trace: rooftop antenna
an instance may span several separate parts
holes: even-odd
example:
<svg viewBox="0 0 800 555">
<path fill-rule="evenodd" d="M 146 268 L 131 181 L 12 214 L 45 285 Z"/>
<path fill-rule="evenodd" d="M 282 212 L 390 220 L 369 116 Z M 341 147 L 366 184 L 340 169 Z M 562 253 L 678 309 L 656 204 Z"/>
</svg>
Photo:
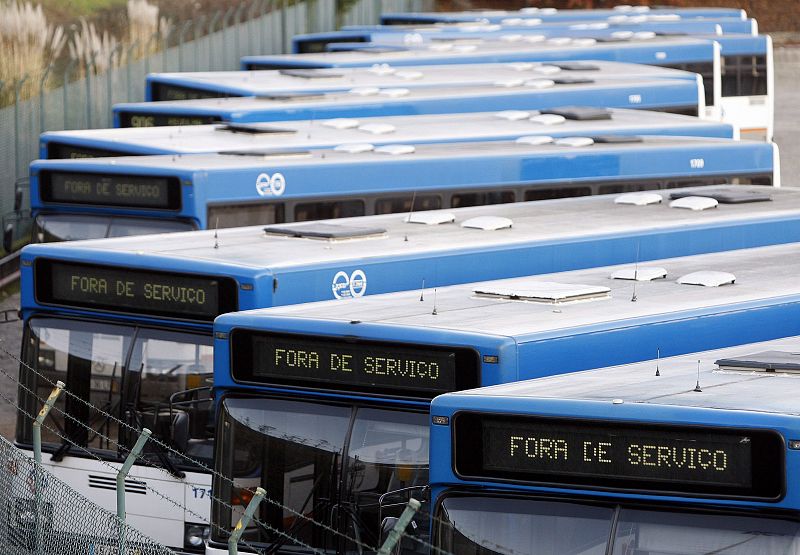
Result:
<svg viewBox="0 0 800 555">
<path fill-rule="evenodd" d="M 434 288 L 434 299 L 432 315 L 436 315 L 438 314 L 437 309 L 437 290 L 438 289 Z"/>
<path fill-rule="evenodd" d="M 424 301 L 424 292 L 425 284 L 425 280 L 423 277 L 419 301 L 422 302 Z"/>
<path fill-rule="evenodd" d="M 411 223 L 411 218 L 413 214 L 415 201 L 416 193 L 416 189 L 412 194 L 412 196 L 409 213 L 407 217 L 407 223 Z M 406 236 L 406 241 L 407 239 L 407 234 Z"/>
<path fill-rule="evenodd" d="M 216 220 L 215 224 L 214 239 L 214 249 L 218 249 L 219 248 L 218 239 L 218 229 L 219 217 L 217 217 Z"/>
<path fill-rule="evenodd" d="M 657 348 L 657 359 L 655 376 L 660 376 L 659 366 L 660 362 L 660 348 Z"/>
<path fill-rule="evenodd" d="M 693 391 L 696 392 L 702 392 L 702 390 L 700 387 L 699 378 L 700 380 L 700 360 L 698 360 L 697 363 L 697 378 L 696 385 Z"/>
<path fill-rule="evenodd" d="M 639 251 L 640 243 L 637 241 L 636 248 L 635 265 L 633 285 L 633 294 L 630 302 L 637 302 L 636 286 L 638 279 L 638 273 Z"/>
</svg>

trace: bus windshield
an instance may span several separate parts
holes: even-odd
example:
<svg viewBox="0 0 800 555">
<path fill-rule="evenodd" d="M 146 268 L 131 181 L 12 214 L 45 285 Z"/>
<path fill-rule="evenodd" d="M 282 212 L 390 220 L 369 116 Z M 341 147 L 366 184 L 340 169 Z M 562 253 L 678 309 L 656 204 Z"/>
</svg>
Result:
<svg viewBox="0 0 800 555">
<path fill-rule="evenodd" d="M 579 555 L 611 554 L 616 555 L 646 554 L 651 555 L 703 555 L 714 554 L 737 555 L 774 554 L 797 555 L 800 551 L 800 523 L 794 521 L 741 515 L 704 513 L 692 511 L 650 510 L 604 505 L 592 505 L 575 502 L 518 498 L 458 496 L 444 498 L 437 512 L 437 546 L 444 551 L 461 555 L 532 555 L 536 553 L 557 553 Z"/>
<path fill-rule="evenodd" d="M 42 243 L 140 235 L 195 230 L 195 226 L 188 222 L 168 219 L 100 216 L 68 214 L 40 214 L 35 218 L 33 242 Z"/>
<path fill-rule="evenodd" d="M 221 475 L 233 477 L 233 485 L 227 481 L 214 486 L 222 499 L 231 499 L 235 510 L 217 502 L 215 515 L 224 528 L 234 526 L 256 487 L 264 487 L 270 500 L 260 505 L 258 518 L 269 527 L 251 523 L 242 538 L 252 545 L 288 542 L 278 531 L 297 539 L 303 543 L 286 547 L 307 547 L 339 553 L 373 551 L 379 540 L 378 533 L 382 518 L 399 515 L 403 507 L 380 505 L 380 496 L 386 493 L 425 485 L 428 478 L 428 429 L 426 413 L 270 398 L 226 398 L 223 403 L 223 427 L 220 451 Z"/>
<path fill-rule="evenodd" d="M 20 395 L 27 413 L 35 414 L 42 403 L 25 392 L 24 387 L 34 391 L 40 399 L 46 398 L 57 380 L 61 380 L 75 397 L 63 395 L 48 421 L 49 429 L 43 429 L 43 440 L 57 450 L 68 448 L 64 436 L 81 447 L 109 454 L 118 454 L 119 445 L 132 446 L 141 427 L 151 428 L 154 436 L 195 458 L 202 459 L 207 465 L 213 458 L 213 431 L 211 427 L 209 391 L 213 374 L 213 343 L 209 335 L 81 320 L 43 317 L 29 319 L 25 332 L 20 375 L 23 386 Z M 26 442 L 31 441 L 30 422 L 20 418 L 19 438 Z M 152 443 L 148 443 L 152 455 L 170 457 Z M 186 465 L 186 461 L 172 455 L 167 464 Z M 75 454 L 83 455 L 80 448 L 73 447 Z M 78 421 L 64 417 L 64 410 Z M 118 425 L 120 420 L 134 429 Z M 91 408 L 83 400 L 103 411 Z"/>
</svg>

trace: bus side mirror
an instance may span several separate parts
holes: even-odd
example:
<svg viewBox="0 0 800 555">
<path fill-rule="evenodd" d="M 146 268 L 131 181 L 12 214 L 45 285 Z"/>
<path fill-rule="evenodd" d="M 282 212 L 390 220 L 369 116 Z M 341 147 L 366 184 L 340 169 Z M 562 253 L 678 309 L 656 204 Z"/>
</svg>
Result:
<svg viewBox="0 0 800 555">
<path fill-rule="evenodd" d="M 21 188 L 17 187 L 15 190 L 14 205 L 14 212 L 20 212 L 22 208 L 23 196 L 23 192 Z"/>
<path fill-rule="evenodd" d="M 4 229 L 3 236 L 3 247 L 6 253 L 11 253 L 12 251 L 14 239 L 14 223 L 8 223 Z"/>
</svg>

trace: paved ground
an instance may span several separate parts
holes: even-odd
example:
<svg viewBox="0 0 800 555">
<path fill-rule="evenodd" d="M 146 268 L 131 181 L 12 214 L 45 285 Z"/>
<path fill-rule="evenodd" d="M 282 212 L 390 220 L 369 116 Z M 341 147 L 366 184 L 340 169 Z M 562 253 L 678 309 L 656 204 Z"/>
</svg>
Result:
<svg viewBox="0 0 800 555">
<path fill-rule="evenodd" d="M 782 179 L 784 186 L 800 186 L 800 107 L 800 48 L 795 48 L 790 51 L 776 51 L 776 97 L 775 140 L 781 149 Z M 21 323 L 0 324 L 0 348 L 14 354 L 13 358 L 0 351 L 0 371 L 17 377 L 19 363 L 16 358 L 19 351 L 21 336 Z M 15 416 L 14 409 L 0 397 L 0 434 L 13 439 Z M 16 399 L 16 384 L 0 372 L 0 392 L 4 396 Z M 15 294 L 0 300 L 0 310 L 19 307 L 19 295 Z"/>
</svg>

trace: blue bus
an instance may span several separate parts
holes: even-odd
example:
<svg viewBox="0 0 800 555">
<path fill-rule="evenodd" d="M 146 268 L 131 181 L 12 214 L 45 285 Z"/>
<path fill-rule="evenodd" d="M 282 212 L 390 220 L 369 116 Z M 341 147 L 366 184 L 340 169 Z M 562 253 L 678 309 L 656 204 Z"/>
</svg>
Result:
<svg viewBox="0 0 800 555">
<path fill-rule="evenodd" d="M 509 18 L 536 19 L 544 23 L 596 21 L 623 21 L 627 18 L 641 16 L 660 17 L 667 16 L 670 20 L 676 16 L 682 20 L 690 20 L 700 18 L 733 18 L 746 19 L 746 13 L 743 9 L 729 8 L 693 8 L 634 6 L 621 5 L 610 9 L 575 9 L 561 10 L 550 8 L 527 7 L 516 11 L 498 10 L 482 10 L 455 12 L 425 12 L 385 13 L 381 15 L 381 25 L 412 25 L 436 23 L 474 22 L 501 23 Z"/>
<path fill-rule="evenodd" d="M 210 229 L 482 205 L 575 196 L 724 183 L 780 185 L 778 150 L 774 144 L 713 138 L 638 136 L 551 137 L 535 135 L 509 141 L 479 143 L 393 144 L 378 146 L 363 143 L 332 149 L 109 158 L 35 161 L 31 166 L 31 207 L 34 219 L 32 242 L 47 242 L 198 229 Z"/>
<path fill-rule="evenodd" d="M 374 88 L 489 85 L 494 83 L 518 80 L 527 76 L 564 80 L 592 79 L 596 80 L 615 79 L 671 79 L 696 80 L 696 75 L 690 72 L 663 67 L 604 61 L 582 62 L 548 64 L 520 63 L 428 66 L 395 68 L 385 65 L 352 68 L 322 69 L 157 73 L 147 75 L 146 101 L 182 100 L 236 96 L 267 96 L 272 94 L 345 92 L 366 87 Z"/>
<path fill-rule="evenodd" d="M 763 136 L 770 141 L 772 136 L 774 101 L 774 68 L 772 39 L 767 35 L 729 34 L 720 36 L 692 37 L 714 41 L 720 45 L 720 91 L 718 98 L 714 96 L 717 75 L 716 69 L 708 65 L 704 66 L 695 65 L 692 69 L 703 76 L 706 89 L 707 115 L 737 124 L 744 133 Z M 489 47 L 515 44 L 522 45 L 532 39 L 544 40 L 544 35 L 535 35 L 515 33 L 503 35 L 493 41 L 491 33 L 483 39 L 481 33 L 474 33 L 470 44 L 464 45 L 479 49 L 485 44 Z M 548 39 L 544 44 L 552 43 L 565 46 L 595 40 L 591 38 L 573 38 L 576 32 L 571 32 L 562 37 Z M 402 48 L 412 50 L 458 46 L 458 41 L 445 41 L 430 45 L 423 43 L 407 45 Z M 599 41 L 613 39 L 615 33 L 604 31 L 593 31 Z M 345 43 L 332 45 L 336 49 L 350 49 Z M 352 48 L 369 48 L 370 45 L 355 44 Z M 637 40 L 648 40 L 642 32 Z M 397 44 L 390 41 L 385 45 L 392 46 Z M 374 43 L 378 49 L 384 44 Z"/>
<path fill-rule="evenodd" d="M 738 129 L 732 125 L 673 113 L 621 109 L 604 109 L 573 107 L 565 110 L 556 108 L 557 113 L 517 110 L 455 114 L 358 118 L 337 118 L 325 120 L 284 121 L 248 124 L 212 124 L 183 127 L 175 126 L 58 131 L 46 132 L 40 136 L 40 159 L 66 159 L 137 155 L 186 154 L 332 148 L 348 144 L 372 144 L 446 142 L 475 142 L 495 140 L 514 140 L 532 133 L 543 133 L 551 137 L 613 135 L 669 135 L 730 138 L 739 138 Z"/>
<path fill-rule="evenodd" d="M 360 26 L 346 27 L 338 31 L 321 32 L 296 35 L 292 38 L 292 53 L 306 53 L 325 52 L 329 45 L 339 43 L 371 43 L 393 45 L 409 45 L 429 43 L 444 40 L 466 40 L 474 38 L 509 40 L 514 36 L 539 35 L 542 39 L 563 36 L 613 39 L 630 38 L 636 33 L 652 33 L 660 35 L 712 35 L 734 33 L 756 35 L 758 27 L 756 20 L 733 18 L 662 21 L 651 21 L 612 23 L 605 22 L 542 24 L 530 19 L 516 19 L 510 18 L 499 24 L 471 23 L 443 24 L 424 26 Z"/>
<path fill-rule="evenodd" d="M 21 305 L 24 328 L 21 383 L 45 396 L 53 380 L 62 379 L 70 391 L 137 428 L 143 424 L 193 458 L 210 464 L 213 448 L 207 389 L 212 373 L 212 320 L 224 312 L 340 298 L 343 306 L 359 296 L 490 279 L 733 249 L 743 249 L 800 240 L 800 189 L 740 186 L 662 191 L 664 202 L 656 204 L 621 204 L 611 195 L 411 214 L 410 218 L 388 215 L 306 224 L 232 229 L 25 247 L 21 263 Z M 166 546 L 201 550 L 209 515 L 211 475 L 189 461 L 157 452 L 147 454 L 172 471 L 172 477 L 157 469 L 136 465 L 131 472 L 132 485 L 142 482 L 189 507 L 181 514 L 166 500 L 147 495 L 128 496 L 128 520 Z M 57 421 L 70 444 L 44 430 L 45 464 L 89 498 L 113 510 L 116 502 L 113 473 L 82 449 L 119 465 L 121 461 L 117 446 L 69 421 Z M 715 210 L 700 212 L 668 207 L 668 195 L 688 192 L 695 194 L 761 195 L 772 200 L 749 203 L 723 203 Z M 66 406 L 58 404 L 114 441 L 129 445 L 131 435 L 77 402 Z M 19 415 L 16 441 L 22 448 L 31 450 L 30 420 Z M 495 231 L 480 229 L 487 217 L 513 221 L 513 227 Z M 38 402 L 21 392 L 20 401 L 28 412 L 37 410 Z"/>
<path fill-rule="evenodd" d="M 797 483 L 800 424 L 795 406 L 798 336 L 776 340 L 702 352 L 649 361 L 444 395 L 434 400 L 431 407 L 430 476 L 433 501 L 433 552 L 467 554 L 510 553 L 525 555 L 536 553 L 735 553 L 743 555 L 794 553 L 800 549 L 800 494 Z M 792 326 L 785 333 L 797 333 Z"/>
<path fill-rule="evenodd" d="M 447 42 L 408 48 L 390 45 L 350 44 L 346 43 L 330 44 L 331 48 L 351 49 L 357 47 L 361 50 L 308 54 L 248 56 L 242 58 L 242 69 L 290 69 L 370 67 L 376 64 L 388 64 L 392 66 L 527 62 L 545 62 L 587 60 L 603 60 L 662 66 L 694 72 L 703 76 L 709 117 L 719 118 L 718 107 L 713 101 L 721 94 L 721 67 L 719 44 L 712 40 L 692 37 L 657 37 L 643 40 L 629 39 L 616 39 L 612 42 L 600 43 L 588 38 L 574 40 L 564 36 L 542 43 L 540 36 L 532 35 L 513 43 L 498 41 L 469 44 Z"/>
<path fill-rule="evenodd" d="M 214 490 L 219 500 L 238 499 L 257 486 L 263 487 L 272 502 L 260 504 L 258 518 L 270 527 L 252 523 L 241 537 L 252 546 L 276 551 L 296 538 L 304 544 L 293 548 L 304 554 L 310 548 L 341 553 L 357 551 L 356 538 L 366 553 L 379 543 L 382 517 L 396 516 L 410 491 L 421 495 L 428 483 L 429 402 L 437 394 L 651 358 L 658 347 L 666 357 L 696 351 L 698 346 L 718 348 L 759 340 L 768 340 L 800 332 L 800 282 L 796 278 L 796 244 L 791 244 L 601 268 L 364 297 L 348 303 L 313 303 L 222 315 L 215 320 L 214 385 L 218 416 Z M 212 532 L 207 553 L 227 553 L 227 534 L 240 515 L 227 504 L 212 500 Z M 619 396 L 625 398 L 625 380 L 619 379 Z"/>
<path fill-rule="evenodd" d="M 605 79 L 596 81 L 591 78 L 570 79 L 548 78 L 533 74 L 529 77 L 465 87 L 454 86 L 435 86 L 420 88 L 392 87 L 362 87 L 343 92 L 321 93 L 277 93 L 266 96 L 201 99 L 193 100 L 115 104 L 114 109 L 114 127 L 149 127 L 161 125 L 207 124 L 222 121 L 240 123 L 292 120 L 451 113 L 514 109 L 525 110 L 551 108 L 568 104 L 590 106 L 647 109 L 697 115 L 704 112 L 704 87 L 701 81 L 662 79 Z"/>
</svg>

